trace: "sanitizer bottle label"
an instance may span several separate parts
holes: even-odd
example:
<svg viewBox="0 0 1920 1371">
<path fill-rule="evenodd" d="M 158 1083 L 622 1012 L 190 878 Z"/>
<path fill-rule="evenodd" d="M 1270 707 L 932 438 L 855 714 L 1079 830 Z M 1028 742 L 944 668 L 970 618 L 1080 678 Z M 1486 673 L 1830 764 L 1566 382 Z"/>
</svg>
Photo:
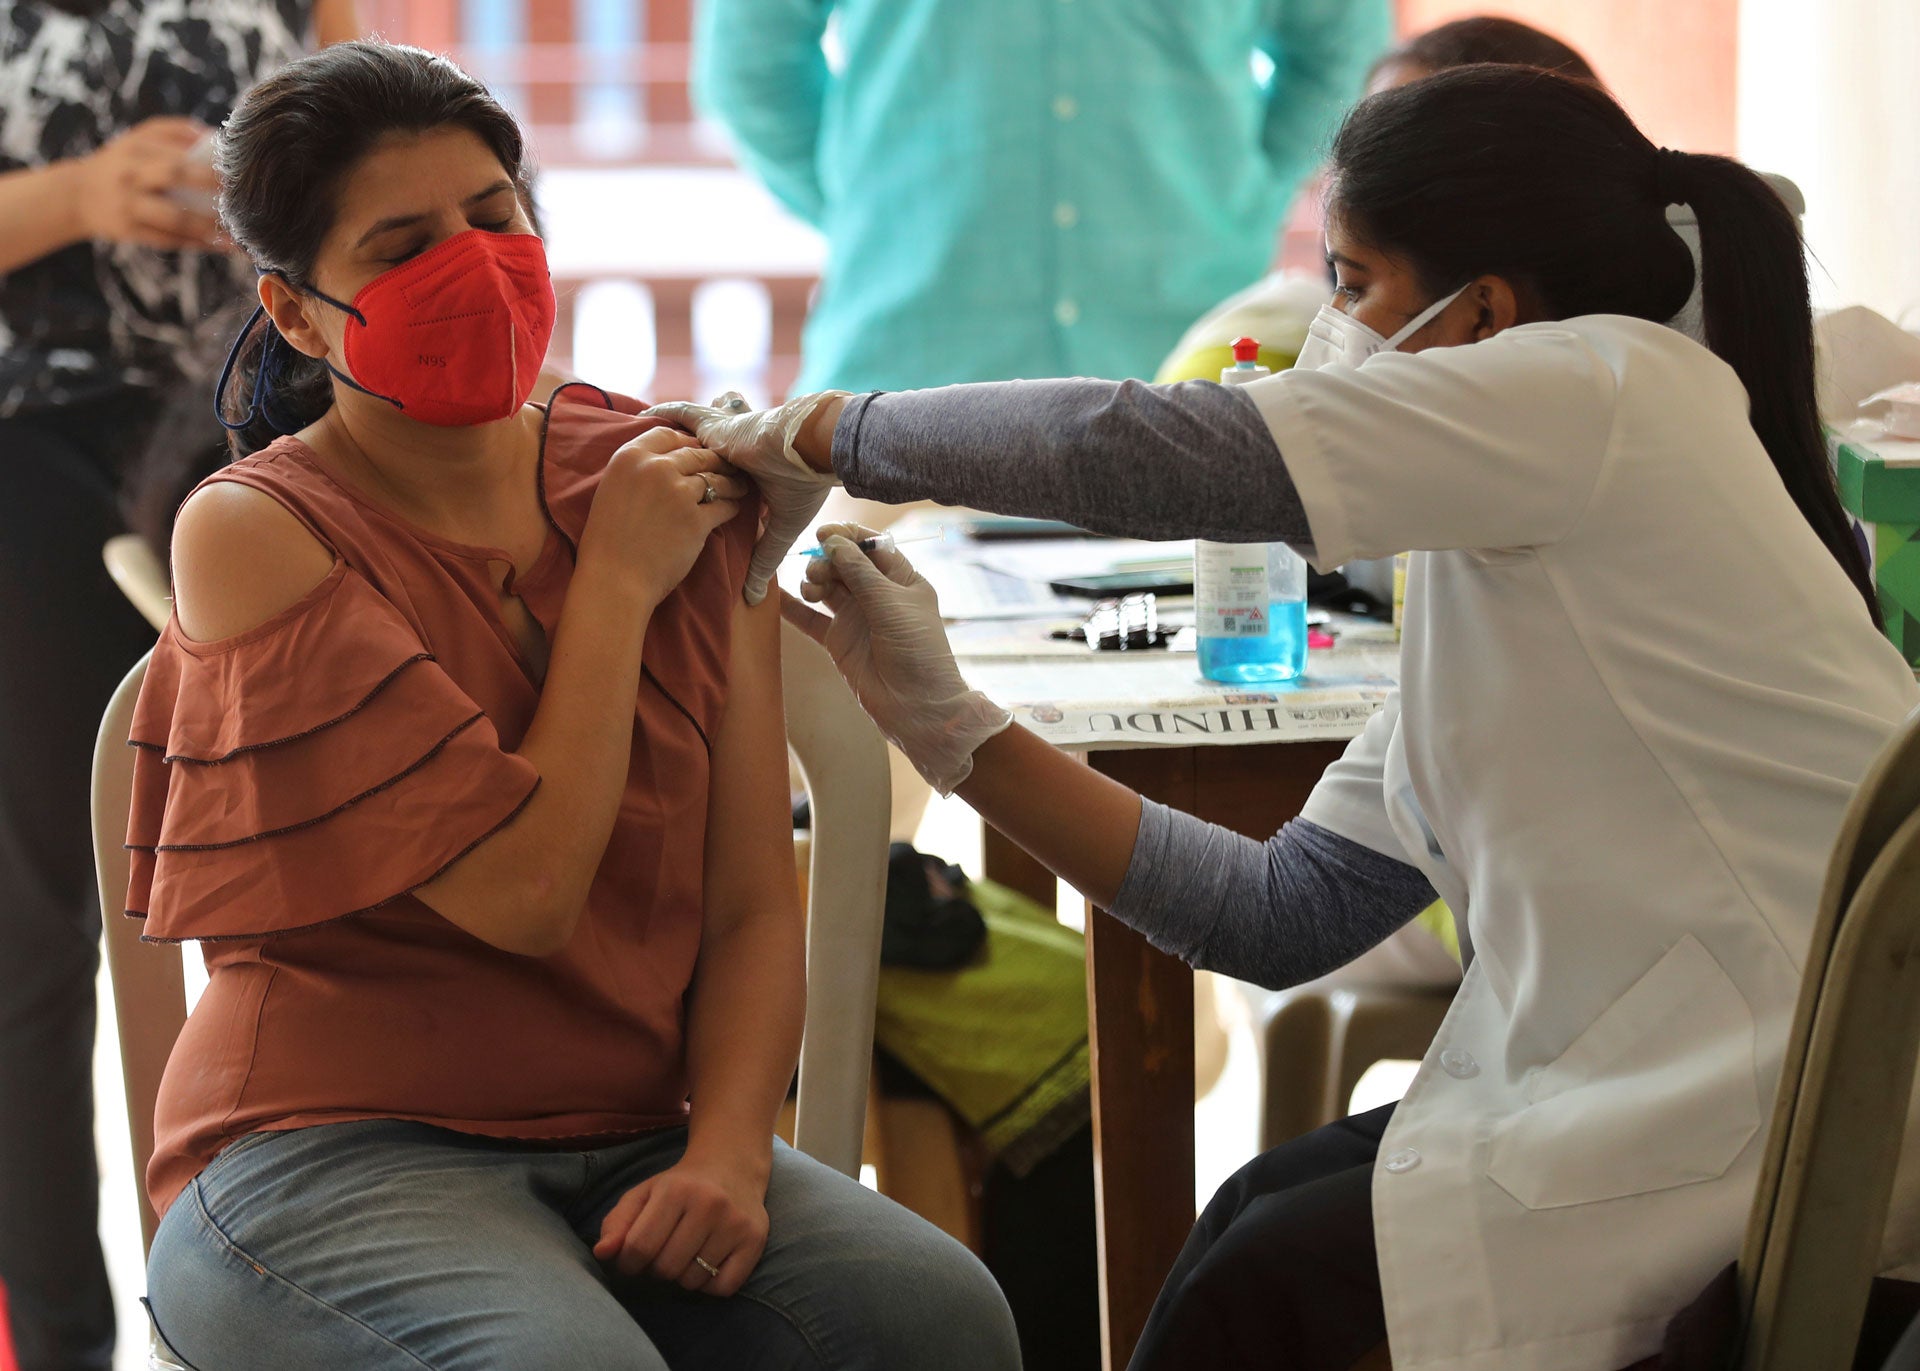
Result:
<svg viewBox="0 0 1920 1371">
<path fill-rule="evenodd" d="M 1270 630 L 1273 600 L 1267 544 L 1226 544 L 1201 541 L 1196 548 L 1197 634 L 1207 637 L 1265 637 Z"/>
</svg>

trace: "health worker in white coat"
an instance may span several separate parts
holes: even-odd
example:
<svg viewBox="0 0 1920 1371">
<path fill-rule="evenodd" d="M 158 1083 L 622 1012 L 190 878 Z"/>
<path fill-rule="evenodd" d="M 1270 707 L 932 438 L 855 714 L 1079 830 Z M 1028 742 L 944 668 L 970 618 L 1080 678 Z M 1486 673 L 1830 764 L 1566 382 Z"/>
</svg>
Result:
<svg viewBox="0 0 1920 1371">
<path fill-rule="evenodd" d="M 1444 73 L 1358 105 L 1331 153 L 1328 242 L 1339 285 L 1296 369 L 1241 387 L 1052 381 L 801 399 L 762 414 L 663 408 L 760 481 L 772 510 L 757 587 L 836 477 L 858 496 L 966 504 L 1140 537 L 1294 542 L 1322 567 L 1411 549 L 1400 691 L 1316 788 L 1302 815 L 1264 846 L 1160 807 L 1050 748 L 964 684 L 949 655 L 932 593 L 896 551 L 865 555 L 835 529 L 806 589 L 833 614 L 791 609 L 828 647 L 872 716 L 922 770 L 1117 916 L 1196 964 L 1280 985 L 1317 975 L 1383 937 L 1438 893 L 1465 916 L 1476 956 L 1406 1099 L 1275 1148 L 1222 1187 L 1170 1275 L 1135 1356 L 1135 1368 L 1346 1368 L 1387 1340 L 1398 1371 L 1611 1371 L 1656 1360 L 1665 1324 L 1738 1253 L 1824 866 L 1852 788 L 1920 694 L 1903 659 L 1881 636 L 1865 561 L 1837 502 L 1817 420 L 1805 270 L 1792 216 L 1763 181 L 1732 160 L 1656 149 L 1597 87 L 1539 72 L 1480 66 Z M 1688 203 L 1700 223 L 1708 349 L 1663 325 L 1688 300 L 1694 266 L 1663 211 Z M 1920 1256 L 1911 1178 L 1903 1174 L 1888 1235 L 1888 1266 Z"/>
</svg>

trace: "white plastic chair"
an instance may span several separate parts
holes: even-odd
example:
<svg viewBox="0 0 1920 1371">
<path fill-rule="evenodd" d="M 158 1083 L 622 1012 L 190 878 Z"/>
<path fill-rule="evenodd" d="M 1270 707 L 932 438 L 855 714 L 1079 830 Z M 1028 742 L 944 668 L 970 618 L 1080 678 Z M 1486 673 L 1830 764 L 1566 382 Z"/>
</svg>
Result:
<svg viewBox="0 0 1920 1371">
<path fill-rule="evenodd" d="M 822 648 L 790 624 L 783 624 L 782 666 L 789 742 L 809 790 L 811 817 L 807 950 L 808 1004 L 800 1059 L 795 1144 L 798 1150 L 850 1176 L 859 1175 L 871 1063 L 891 807 L 891 783 L 886 745 Z"/>
<path fill-rule="evenodd" d="M 167 570 L 145 539 L 135 534 L 122 534 L 109 539 L 103 549 L 103 560 L 111 578 L 127 598 L 157 631 L 163 628 L 171 614 L 171 597 Z"/>
</svg>

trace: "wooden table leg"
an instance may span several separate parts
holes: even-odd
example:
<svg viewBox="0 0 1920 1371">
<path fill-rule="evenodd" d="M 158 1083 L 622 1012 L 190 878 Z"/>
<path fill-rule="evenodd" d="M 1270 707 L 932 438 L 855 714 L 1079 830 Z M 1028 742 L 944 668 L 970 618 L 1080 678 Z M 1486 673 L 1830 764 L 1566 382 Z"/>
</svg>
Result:
<svg viewBox="0 0 1920 1371">
<path fill-rule="evenodd" d="M 1089 907 L 1086 927 L 1094 1134 L 1094 1163 L 1104 1365 L 1111 1371 L 1124 1371 L 1166 1276 L 1194 1221 L 1193 1036 L 1193 975 L 1183 963 L 1160 952 L 1103 911 Z"/>
<path fill-rule="evenodd" d="M 1194 1221 L 1194 1061 L 1192 972 L 1101 910 L 1089 909 L 1086 929 L 1096 1192 L 1104 1365 L 1110 1371 L 1124 1371 L 1150 1311 Z M 1341 744 L 1295 743 L 1238 747 L 1162 748 L 1090 753 L 1090 764 L 1148 797 L 1250 836 L 1265 838 L 1296 814 L 1324 768 L 1344 750 Z"/>
</svg>

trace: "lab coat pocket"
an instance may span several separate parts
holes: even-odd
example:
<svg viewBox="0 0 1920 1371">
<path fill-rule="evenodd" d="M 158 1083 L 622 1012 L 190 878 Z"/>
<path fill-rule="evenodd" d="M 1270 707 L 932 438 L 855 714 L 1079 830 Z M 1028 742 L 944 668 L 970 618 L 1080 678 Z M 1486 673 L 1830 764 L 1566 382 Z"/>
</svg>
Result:
<svg viewBox="0 0 1920 1371">
<path fill-rule="evenodd" d="M 1526 1106 L 1492 1130 L 1488 1177 L 1528 1209 L 1549 1209 L 1638 1195 L 1717 1178 L 1725 1173 L 1760 1126 L 1760 1099 L 1755 1074 L 1755 1025 L 1747 1002 L 1719 964 L 1694 936 L 1688 934 L 1578 1036 L 1559 1058 L 1529 1078 Z"/>
</svg>

